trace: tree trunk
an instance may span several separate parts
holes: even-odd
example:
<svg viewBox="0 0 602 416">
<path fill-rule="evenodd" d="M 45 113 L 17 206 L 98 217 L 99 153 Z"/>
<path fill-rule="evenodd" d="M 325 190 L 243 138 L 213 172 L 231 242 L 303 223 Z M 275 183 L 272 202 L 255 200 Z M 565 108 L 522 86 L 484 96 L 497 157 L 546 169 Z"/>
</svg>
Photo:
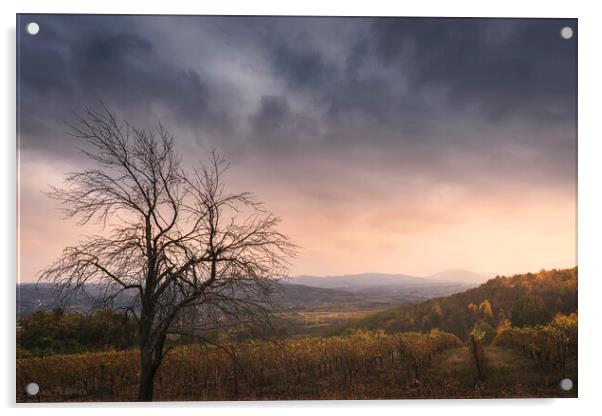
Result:
<svg viewBox="0 0 602 416">
<path fill-rule="evenodd" d="M 141 348 L 141 372 L 139 384 L 138 401 L 152 401 L 154 393 L 154 379 L 156 370 L 149 347 Z"/>
<path fill-rule="evenodd" d="M 156 353 L 154 343 L 152 337 L 152 325 L 154 318 L 154 308 L 148 306 L 148 303 L 143 301 L 143 306 L 139 326 L 140 365 L 141 367 L 138 396 L 138 401 L 152 401 L 154 393 L 154 378 L 156 370 L 154 356 Z"/>
<path fill-rule="evenodd" d="M 138 401 L 152 401 L 154 394 L 154 382 L 155 376 L 161 364 L 164 353 L 164 347 L 166 339 L 166 332 L 162 331 L 157 335 L 152 336 L 152 320 L 143 320 L 140 327 L 141 336 L 140 341 L 140 357 L 141 369 L 139 385 Z"/>
</svg>

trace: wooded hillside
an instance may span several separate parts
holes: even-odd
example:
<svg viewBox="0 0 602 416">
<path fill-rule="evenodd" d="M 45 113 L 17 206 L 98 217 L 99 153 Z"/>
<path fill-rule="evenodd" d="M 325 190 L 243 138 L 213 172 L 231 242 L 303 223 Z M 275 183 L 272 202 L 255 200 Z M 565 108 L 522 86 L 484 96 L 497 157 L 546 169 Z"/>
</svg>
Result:
<svg viewBox="0 0 602 416">
<path fill-rule="evenodd" d="M 558 312 L 567 315 L 577 311 L 577 290 L 578 270 L 577 267 L 569 269 L 542 271 L 538 273 L 528 273 L 505 277 L 499 276 L 488 281 L 479 287 L 446 297 L 433 299 L 419 304 L 402 306 L 377 313 L 358 321 L 354 326 L 358 328 L 383 329 L 389 332 L 412 331 L 426 331 L 436 328 L 453 333 L 465 339 L 476 324 L 495 327 L 507 320 L 514 326 L 520 327 L 549 323 Z"/>
</svg>

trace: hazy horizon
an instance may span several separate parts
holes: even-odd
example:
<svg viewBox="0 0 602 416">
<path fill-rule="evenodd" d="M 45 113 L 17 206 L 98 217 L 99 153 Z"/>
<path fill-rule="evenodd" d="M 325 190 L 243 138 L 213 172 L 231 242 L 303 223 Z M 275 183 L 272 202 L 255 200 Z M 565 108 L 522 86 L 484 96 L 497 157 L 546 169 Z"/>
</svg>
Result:
<svg viewBox="0 0 602 416">
<path fill-rule="evenodd" d="M 160 122 L 176 137 L 176 148 L 188 168 L 206 159 L 214 148 L 232 163 L 225 181 L 231 191 L 250 191 L 283 221 L 281 228 L 301 249 L 288 274 L 321 276 L 366 273 L 398 273 L 424 277 L 450 268 L 505 275 L 576 266 L 577 143 L 576 128 L 576 38 L 564 40 L 559 29 L 568 25 L 576 29 L 577 19 L 479 19 L 49 15 L 19 15 L 21 24 L 34 20 L 41 26 L 38 36 L 18 35 L 20 282 L 35 282 L 36 273 L 56 259 L 64 247 L 75 244 L 82 235 L 103 232 L 97 225 L 77 226 L 74 220 L 63 220 L 57 204 L 43 193 L 52 185 L 60 185 L 64 174 L 88 165 L 64 123 L 73 120 L 73 112 L 103 102 L 120 117 L 146 129 Z"/>
<path fill-rule="evenodd" d="M 288 275 L 284 279 L 294 279 L 302 277 L 333 278 L 366 275 L 400 276 L 425 279 L 434 279 L 439 273 L 453 272 L 457 271 L 471 273 L 481 277 L 486 280 L 494 278 L 498 275 L 501 276 L 510 277 L 516 274 L 537 273 L 543 270 L 548 271 L 554 269 L 560 270 L 571 269 L 579 266 L 575 265 L 574 266 L 543 268 L 536 270 L 532 270 L 514 273 L 505 274 L 501 273 L 483 273 L 470 270 L 453 268 L 454 269 L 446 269 L 426 275 L 416 275 L 400 272 L 388 272 L 368 271 L 364 271 L 352 273 L 330 274 L 326 275 L 304 274 Z M 25 284 L 34 283 L 38 283 L 38 280 L 28 280 L 21 282 L 16 282 Z M 461 283 L 462 279 L 456 282 Z M 44 283 L 43 281 L 39 283 Z"/>
</svg>

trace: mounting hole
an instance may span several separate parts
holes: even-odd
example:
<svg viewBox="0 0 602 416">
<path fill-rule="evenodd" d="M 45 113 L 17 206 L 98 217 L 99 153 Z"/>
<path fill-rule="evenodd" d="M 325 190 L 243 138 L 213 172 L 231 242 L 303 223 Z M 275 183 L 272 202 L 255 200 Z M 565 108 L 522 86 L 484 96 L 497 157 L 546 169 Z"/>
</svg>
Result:
<svg viewBox="0 0 602 416">
<path fill-rule="evenodd" d="M 38 394 L 40 389 L 38 384 L 36 383 L 28 383 L 25 388 L 27 395 L 34 396 Z"/>
<path fill-rule="evenodd" d="M 559 384 L 560 388 L 565 391 L 569 391 L 572 390 L 573 386 L 573 381 L 569 378 L 565 378 L 561 380 Z"/>
<path fill-rule="evenodd" d="M 574 33 L 572 28 L 568 26 L 566 26 L 561 29 L 560 34 L 562 38 L 567 40 L 572 38 Z"/>
<path fill-rule="evenodd" d="M 29 35 L 36 35 L 38 34 L 40 29 L 39 24 L 38 24 L 35 22 L 31 22 L 26 25 L 26 30 Z"/>
</svg>

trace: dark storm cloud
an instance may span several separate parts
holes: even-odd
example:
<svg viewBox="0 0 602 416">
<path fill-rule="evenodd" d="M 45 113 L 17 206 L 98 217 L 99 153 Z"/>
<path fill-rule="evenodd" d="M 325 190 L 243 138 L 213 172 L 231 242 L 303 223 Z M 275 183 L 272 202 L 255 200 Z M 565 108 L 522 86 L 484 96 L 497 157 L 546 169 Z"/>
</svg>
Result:
<svg viewBox="0 0 602 416">
<path fill-rule="evenodd" d="M 268 161 L 283 155 L 300 165 L 303 158 L 326 159 L 340 157 L 342 153 L 354 152 L 353 158 L 343 157 L 345 163 L 355 166 L 466 180 L 474 170 L 488 168 L 480 176 L 512 175 L 528 166 L 542 182 L 574 177 L 576 72 L 576 42 L 563 40 L 558 33 L 563 25 L 577 26 L 575 20 L 352 18 L 77 16 L 35 16 L 42 29 L 38 36 L 20 36 L 20 110 L 23 148 L 41 149 L 62 156 L 72 147 L 61 120 L 69 120 L 73 112 L 101 100 L 122 116 L 149 126 L 160 120 L 179 134 L 182 144 L 217 147 L 243 158 L 250 154 Z"/>
<path fill-rule="evenodd" d="M 371 27 L 367 33 L 361 33 L 349 48 L 345 64 L 337 66 L 319 44 L 329 40 L 318 38 L 311 42 L 295 40 L 287 41 L 281 40 L 272 48 L 272 64 L 275 75 L 283 78 L 292 89 L 314 89 L 316 96 L 329 105 L 332 115 L 345 110 L 361 111 L 377 118 L 389 113 L 401 118 L 413 109 L 426 119 L 437 110 L 437 102 L 429 97 L 435 91 L 446 106 L 445 111 L 475 108 L 484 116 L 495 120 L 529 111 L 529 116 L 553 120 L 559 118 L 574 118 L 576 82 L 576 42 L 562 39 L 559 33 L 561 27 L 568 24 L 576 28 L 576 20 L 544 19 L 453 19 L 380 18 L 370 19 Z M 401 81 L 406 88 L 401 92 L 397 86 Z"/>
<path fill-rule="evenodd" d="M 272 144 L 274 136 L 284 137 L 286 123 L 299 128 L 298 113 L 313 110 L 321 122 L 316 140 L 304 142 L 304 151 L 314 145 L 314 157 L 329 157 L 357 148 L 356 168 L 366 167 L 435 177 L 439 180 L 458 181 L 468 184 L 521 176 L 522 180 L 542 185 L 557 184 L 574 184 L 576 148 L 576 38 L 568 41 L 560 37 L 560 29 L 567 24 L 576 29 L 576 21 L 568 19 L 445 19 L 376 18 L 372 19 L 311 20 L 311 31 L 303 24 L 286 24 L 287 30 L 261 46 L 267 49 L 272 76 L 287 86 L 288 110 L 286 119 L 276 123 L 264 123 L 261 135 L 255 134 L 255 143 Z M 266 113 L 265 103 L 258 99 L 256 113 Z M 280 146 L 272 149 L 272 155 L 288 148 Z M 289 139 L 289 151 L 298 142 Z M 352 30 L 340 35 L 348 25 Z"/>
<path fill-rule="evenodd" d="M 281 96 L 266 95 L 261 97 L 260 103 L 256 112 L 249 117 L 251 128 L 248 139 L 248 145 L 253 147 L 260 152 L 266 152 L 270 154 L 285 152 L 294 149 L 297 136 L 296 126 L 294 115 L 286 98 Z"/>
<path fill-rule="evenodd" d="M 92 33 L 87 35 L 84 41 L 74 46 L 72 53 L 74 72 L 80 84 L 91 86 L 92 93 L 99 94 L 107 92 L 118 101 L 125 104 L 142 104 L 147 100 L 159 100 L 174 108 L 176 113 L 189 117 L 195 114 L 201 116 L 207 111 L 209 96 L 208 87 L 202 82 L 198 74 L 193 71 L 175 69 L 161 60 L 150 41 L 135 34 L 123 33 L 114 34 L 104 33 Z"/>
<path fill-rule="evenodd" d="M 275 76 L 281 78 L 291 89 L 312 94 L 315 99 L 327 107 L 327 116 L 336 117 L 342 109 L 350 110 L 354 109 L 375 117 L 385 116 L 395 99 L 399 105 L 398 97 L 391 96 L 390 92 L 391 80 L 386 80 L 377 74 L 372 74 L 368 77 L 360 78 L 352 71 L 345 71 L 334 63 L 325 51 L 321 51 L 319 43 L 324 40 L 303 32 L 289 41 L 284 38 L 279 38 L 274 45 L 269 45 L 272 69 Z M 349 53 L 349 66 L 353 65 L 352 61 L 362 59 L 364 51 L 355 46 Z"/>
<path fill-rule="evenodd" d="M 98 109 L 98 99 L 137 127 L 152 128 L 159 121 L 173 134 L 185 168 L 204 160 L 211 149 L 219 150 L 231 163 L 226 186 L 233 191 L 252 191 L 284 220 L 285 233 L 308 251 L 296 260 L 296 273 L 339 274 L 374 270 L 406 272 L 413 267 L 420 275 L 455 266 L 485 270 L 506 270 L 509 260 L 518 259 L 511 272 L 573 264 L 576 184 L 576 39 L 562 40 L 559 29 L 567 24 L 577 30 L 577 20 L 269 17 L 192 16 L 22 15 L 18 27 L 21 236 L 24 276 L 32 276 L 52 260 L 58 250 L 82 233 L 80 229 L 59 221 L 55 204 L 41 193 L 50 185 L 60 185 L 65 172 L 89 165 L 63 121 L 74 122 L 74 113 L 87 106 Z M 24 25 L 32 20 L 41 24 L 38 36 L 25 35 Z"/>
<path fill-rule="evenodd" d="M 263 132 L 267 130 L 281 128 L 283 124 L 287 122 L 291 114 L 290 106 L 285 97 L 266 95 L 268 96 L 261 96 L 260 107 L 257 113 L 251 119 L 254 126 L 258 131 Z"/>
<path fill-rule="evenodd" d="M 275 95 L 263 95 L 260 100 L 260 104 L 256 112 L 249 117 L 250 130 L 247 137 L 246 149 L 247 153 L 251 153 L 267 155 L 283 155 L 289 157 L 301 156 L 307 151 L 312 152 L 316 149 L 309 149 L 308 143 L 314 138 L 320 137 L 321 133 L 316 126 L 316 120 L 306 113 L 294 110 L 286 97 Z M 318 147 L 323 149 L 325 144 L 319 141 Z"/>
<path fill-rule="evenodd" d="M 415 90 L 432 83 L 448 87 L 453 101 L 462 104 L 475 102 L 481 104 L 488 115 L 495 117 L 529 108 L 544 117 L 550 100 L 562 107 L 562 115 L 574 115 L 572 111 L 575 105 L 574 94 L 576 87 L 576 42 L 563 40 L 559 34 L 560 28 L 568 24 L 576 28 L 576 20 L 542 19 L 521 20 L 511 19 L 498 20 L 490 19 L 384 19 L 375 20 L 372 31 L 374 38 L 373 49 L 375 56 L 388 65 L 394 65 L 407 73 Z"/>
<path fill-rule="evenodd" d="M 314 89 L 329 88 L 339 75 L 336 67 L 331 63 L 318 51 L 312 49 L 311 45 L 304 43 L 303 38 L 308 36 L 306 33 L 305 36 L 299 36 L 294 41 L 294 47 L 281 40 L 277 42 L 272 51 L 271 56 L 274 71 L 280 75 L 287 83 L 291 87 L 300 89 L 307 88 Z"/>
<path fill-rule="evenodd" d="M 60 121 L 67 120 L 84 106 L 97 106 L 100 100 L 111 108 L 135 118 L 141 115 L 150 116 L 153 106 L 160 106 L 177 120 L 191 126 L 207 125 L 211 126 L 227 124 L 225 116 L 212 106 L 212 90 L 195 70 L 179 67 L 163 59 L 153 42 L 135 30 L 133 25 L 127 24 L 135 18 L 123 17 L 85 17 L 86 25 L 79 21 L 74 26 L 70 23 L 79 20 L 71 16 L 36 16 L 42 30 L 38 36 L 21 36 L 19 65 L 20 69 L 21 131 L 34 139 L 39 138 L 42 143 L 30 143 L 25 139 L 24 145 L 45 146 L 46 139 L 40 137 Z M 65 127 L 56 127 L 57 133 Z"/>
</svg>

